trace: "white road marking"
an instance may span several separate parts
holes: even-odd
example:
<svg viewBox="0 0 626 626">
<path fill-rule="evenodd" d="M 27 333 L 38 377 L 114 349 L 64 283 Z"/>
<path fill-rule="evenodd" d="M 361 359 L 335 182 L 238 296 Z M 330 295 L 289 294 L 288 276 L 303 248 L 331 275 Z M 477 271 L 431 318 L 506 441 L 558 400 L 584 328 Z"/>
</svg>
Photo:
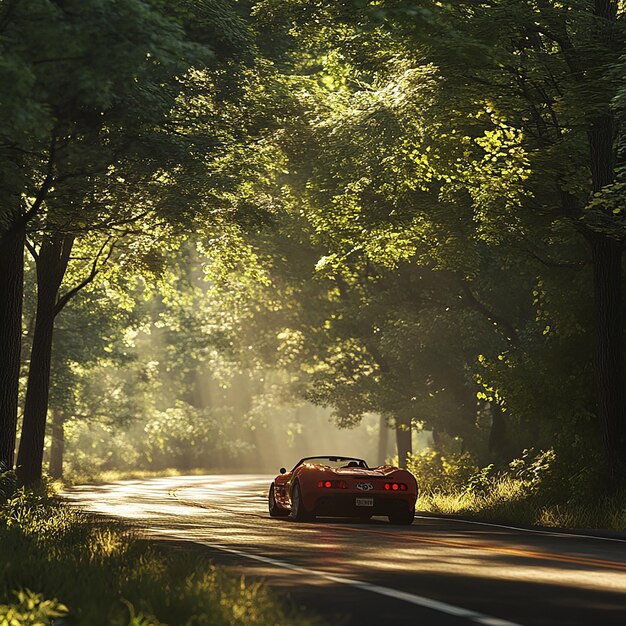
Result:
<svg viewBox="0 0 626 626">
<path fill-rule="evenodd" d="M 566 533 L 555 531 L 535 529 L 511 526 L 506 525 L 458 518 L 452 518 L 437 516 L 416 515 L 416 519 L 442 520 L 477 525 L 500 528 L 530 533 L 539 534 L 547 536 L 592 539 L 604 541 L 611 541 L 615 542 L 626 543 L 626 539 L 615 538 L 573 533 Z"/>
<path fill-rule="evenodd" d="M 323 571 L 310 569 L 279 560 L 196 539 L 189 539 L 193 542 L 215 549 L 282 568 L 326 579 L 332 582 L 346 585 L 413 604 L 421 607 L 448 614 L 456 617 L 463 618 L 484 626 L 522 626 L 510 621 L 494 617 L 414 594 L 353 579 L 333 575 Z M 181 537 L 174 531 L 166 531 L 162 529 L 146 529 L 152 533 Z"/>
</svg>

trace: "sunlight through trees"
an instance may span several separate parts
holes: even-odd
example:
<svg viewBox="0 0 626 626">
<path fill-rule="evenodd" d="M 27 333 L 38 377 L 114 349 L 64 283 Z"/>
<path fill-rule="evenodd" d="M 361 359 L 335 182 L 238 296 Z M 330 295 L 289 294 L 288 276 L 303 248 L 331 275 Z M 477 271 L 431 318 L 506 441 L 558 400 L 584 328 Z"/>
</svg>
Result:
<svg viewBox="0 0 626 626">
<path fill-rule="evenodd" d="M 150 0 L 90 2 L 6 2 L 0 3 L 0 108 L 5 123 L 0 131 L 0 462 L 28 485 L 40 481 L 45 460 L 56 477 L 65 463 L 92 473 L 122 464 L 120 450 L 140 468 L 265 467 L 281 449 L 296 451 L 299 441 L 332 441 L 334 428 L 354 428 L 361 449 L 419 467 L 418 452 L 427 445 L 441 458 L 471 458 L 471 467 L 503 467 L 532 447 L 582 484 L 563 483 L 563 500 L 576 490 L 613 492 L 625 486 L 623 260 L 625 203 L 624 133 L 626 54 L 623 4 L 609 0 L 455 2 L 266 0 L 216 3 Z M 395 437 L 393 453 L 387 442 L 387 426 Z"/>
</svg>

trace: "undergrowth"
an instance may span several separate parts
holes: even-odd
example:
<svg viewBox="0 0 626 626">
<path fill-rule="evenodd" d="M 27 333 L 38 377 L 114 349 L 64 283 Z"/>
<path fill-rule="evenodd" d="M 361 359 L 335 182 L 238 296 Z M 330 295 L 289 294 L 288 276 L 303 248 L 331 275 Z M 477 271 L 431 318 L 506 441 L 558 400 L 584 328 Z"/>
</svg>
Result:
<svg viewBox="0 0 626 626">
<path fill-rule="evenodd" d="M 278 600 L 262 584 L 230 576 L 208 562 L 202 555 L 190 552 L 155 549 L 123 525 L 97 520 L 55 498 L 46 487 L 38 491 L 17 490 L 13 473 L 0 474 L 0 625 L 19 626 L 23 625 L 160 626 L 164 624 L 194 626 L 314 625 L 320 622 L 297 613 L 293 607 Z"/>
<path fill-rule="evenodd" d="M 594 492 L 592 478 L 570 471 L 559 463 L 553 450 L 537 452 L 525 450 L 520 458 L 512 460 L 505 469 L 496 470 L 493 465 L 479 467 L 469 453 L 443 456 L 433 451 L 428 451 L 412 456 L 409 468 L 417 477 L 420 493 L 417 505 L 418 510 L 450 515 L 458 515 L 489 521 L 563 528 L 608 529 L 626 531 L 626 493 L 604 496 L 598 488 Z"/>
</svg>

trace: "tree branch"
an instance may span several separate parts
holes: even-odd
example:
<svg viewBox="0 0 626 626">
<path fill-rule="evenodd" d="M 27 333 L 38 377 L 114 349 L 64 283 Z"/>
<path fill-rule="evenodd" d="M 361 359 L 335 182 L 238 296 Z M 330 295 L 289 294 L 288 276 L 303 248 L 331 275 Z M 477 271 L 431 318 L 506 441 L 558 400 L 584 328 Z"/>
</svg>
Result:
<svg viewBox="0 0 626 626">
<path fill-rule="evenodd" d="M 590 263 L 584 261 L 576 262 L 563 262 L 555 261 L 551 259 L 542 257 L 532 250 L 528 250 L 529 254 L 543 265 L 550 268 L 569 269 L 580 270 Z"/>
<path fill-rule="evenodd" d="M 13 228 L 19 228 L 24 226 L 36 216 L 44 202 L 49 191 L 54 183 L 54 170 L 56 154 L 56 137 L 53 133 L 50 145 L 48 161 L 46 169 L 46 175 L 31 206 L 21 217 Z"/>
<path fill-rule="evenodd" d="M 39 259 L 39 256 L 37 251 L 34 245 L 30 242 L 28 238 L 25 238 L 25 245 L 28 250 L 35 261 L 37 263 Z"/>
<path fill-rule="evenodd" d="M 95 258 L 90 272 L 87 277 L 59 298 L 54 308 L 53 313 L 55 317 L 59 314 L 71 299 L 81 290 L 93 281 L 101 269 L 109 260 L 115 247 L 115 244 L 111 244 L 108 252 L 102 263 L 98 267 L 98 262 L 104 250 L 111 239 L 110 236 L 102 245 Z"/>
<path fill-rule="evenodd" d="M 519 346 L 520 341 L 519 336 L 515 328 L 510 322 L 493 311 L 489 307 L 479 300 L 475 294 L 473 293 L 469 284 L 465 279 L 460 278 L 459 281 L 461 288 L 466 299 L 472 307 L 482 315 L 497 328 L 500 333 L 504 336 L 511 346 L 515 347 Z"/>
</svg>

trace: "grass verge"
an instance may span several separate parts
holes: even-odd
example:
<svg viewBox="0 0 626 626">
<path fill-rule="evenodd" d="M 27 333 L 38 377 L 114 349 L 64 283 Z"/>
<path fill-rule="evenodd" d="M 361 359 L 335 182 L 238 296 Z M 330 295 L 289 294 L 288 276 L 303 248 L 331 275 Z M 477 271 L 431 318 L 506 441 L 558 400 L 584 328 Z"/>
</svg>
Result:
<svg viewBox="0 0 626 626">
<path fill-rule="evenodd" d="M 92 472 L 82 472 L 70 473 L 64 476 L 62 482 L 67 486 L 81 484 L 98 484 L 118 481 L 122 480 L 143 479 L 165 477 L 188 475 L 202 475 L 215 473 L 216 471 L 202 468 L 195 468 L 182 471 L 173 467 L 160 470 L 111 470 Z"/>
<path fill-rule="evenodd" d="M 159 470 L 108 470 L 93 472 L 79 472 L 69 473 L 63 477 L 62 483 L 67 486 L 82 484 L 99 484 L 124 480 L 156 478 L 178 476 L 190 476 L 224 474 L 228 475 L 232 474 L 259 473 L 258 468 L 239 468 L 235 470 L 232 468 L 194 468 L 181 470 L 177 468 L 167 468 Z"/>
<path fill-rule="evenodd" d="M 164 624 L 194 626 L 259 626 L 263 625 L 312 626 L 321 624 L 316 618 L 304 616 L 287 602 L 278 598 L 261 584 L 229 576 L 201 555 L 183 551 L 155 549 L 132 531 L 119 524 L 100 521 L 63 503 L 44 490 L 38 492 L 15 490 L 12 475 L 0 475 L 0 624 L 23 625 L 71 624 L 95 626 L 160 626 Z"/>
<path fill-rule="evenodd" d="M 626 494 L 597 498 L 593 501 L 584 501 L 580 499 L 571 499 L 560 502 L 549 501 L 541 491 L 535 492 L 526 481 L 503 477 L 492 481 L 487 490 L 478 493 L 461 489 L 454 491 L 430 491 L 421 493 L 416 507 L 421 511 L 460 516 L 485 521 L 517 525 L 551 527 L 565 529 L 605 529 L 626 532 Z"/>
<path fill-rule="evenodd" d="M 517 525 L 551 527 L 566 529 L 605 529 L 626 532 L 626 492 L 609 496 L 603 494 L 603 485 L 598 472 L 572 471 L 572 463 L 559 458 L 553 449 L 538 452 L 528 449 L 502 469 L 496 470 L 492 464 L 481 468 L 469 453 L 451 453 L 446 456 L 433 450 L 427 450 L 412 456 L 409 468 L 417 477 L 421 492 L 417 505 L 418 510 L 448 515 L 455 515 L 487 521 Z"/>
</svg>

